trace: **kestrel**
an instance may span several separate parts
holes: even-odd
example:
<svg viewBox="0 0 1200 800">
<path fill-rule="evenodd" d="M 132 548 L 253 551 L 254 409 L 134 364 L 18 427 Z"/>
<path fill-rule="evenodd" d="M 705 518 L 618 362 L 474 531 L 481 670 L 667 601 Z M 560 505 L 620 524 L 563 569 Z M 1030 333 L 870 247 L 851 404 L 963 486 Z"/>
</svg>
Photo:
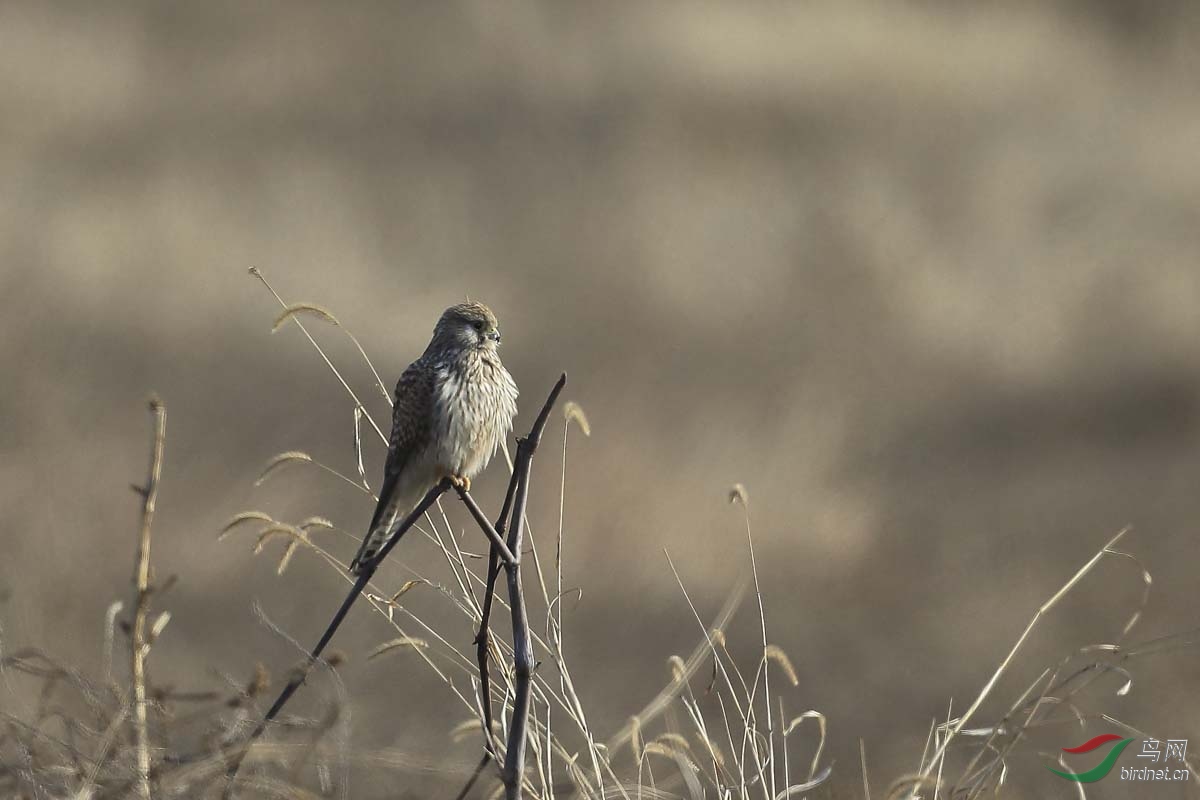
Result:
<svg viewBox="0 0 1200 800">
<path fill-rule="evenodd" d="M 501 338 L 494 313 L 484 304 L 468 302 L 450 307 L 441 315 L 425 352 L 403 372 L 396 387 L 392 428 L 381 491 L 368 532 L 349 570 L 360 575 L 394 533 L 396 527 L 436 483 L 446 477 L 469 488 L 470 479 L 486 467 L 505 435 L 512 429 L 519 389 L 499 358 L 498 348 Z"/>
</svg>

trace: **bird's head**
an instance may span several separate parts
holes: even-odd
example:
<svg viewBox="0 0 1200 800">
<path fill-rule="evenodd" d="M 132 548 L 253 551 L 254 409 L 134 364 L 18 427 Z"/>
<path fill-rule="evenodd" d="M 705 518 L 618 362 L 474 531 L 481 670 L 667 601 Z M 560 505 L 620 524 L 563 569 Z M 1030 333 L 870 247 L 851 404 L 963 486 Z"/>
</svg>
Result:
<svg viewBox="0 0 1200 800">
<path fill-rule="evenodd" d="M 466 350 L 482 350 L 495 351 L 499 344 L 501 338 L 496 317 L 488 307 L 480 303 L 468 302 L 452 306 L 444 311 L 434 331 L 433 342 L 441 349 Z"/>
</svg>

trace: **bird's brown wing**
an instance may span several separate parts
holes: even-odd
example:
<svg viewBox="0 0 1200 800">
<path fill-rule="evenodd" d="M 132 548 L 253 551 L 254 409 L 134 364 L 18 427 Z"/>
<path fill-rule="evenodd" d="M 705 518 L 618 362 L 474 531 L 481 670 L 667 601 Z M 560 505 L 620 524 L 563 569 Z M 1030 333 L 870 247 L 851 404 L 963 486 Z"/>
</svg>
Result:
<svg viewBox="0 0 1200 800">
<path fill-rule="evenodd" d="M 379 493 L 379 499 L 366 535 L 350 567 L 351 571 L 358 575 L 363 565 L 371 561 L 390 536 L 394 526 L 410 509 L 397 507 L 400 480 L 407 464 L 428 445 L 431 434 L 431 423 L 434 394 L 433 370 L 418 360 L 410 365 L 402 374 L 397 384 L 393 409 L 393 421 L 384 473 L 384 480 Z"/>
</svg>

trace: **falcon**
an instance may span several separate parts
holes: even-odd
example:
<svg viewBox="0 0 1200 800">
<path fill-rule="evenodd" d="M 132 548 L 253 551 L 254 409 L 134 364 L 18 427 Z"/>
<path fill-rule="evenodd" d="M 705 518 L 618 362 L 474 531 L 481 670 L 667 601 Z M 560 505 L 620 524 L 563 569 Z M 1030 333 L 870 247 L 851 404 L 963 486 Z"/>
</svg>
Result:
<svg viewBox="0 0 1200 800">
<path fill-rule="evenodd" d="M 496 317 L 485 304 L 469 302 L 450 307 L 441 315 L 425 352 L 403 372 L 396 386 L 392 425 L 382 487 L 370 527 L 349 569 L 357 576 L 370 567 L 399 524 L 433 486 L 444 478 L 469 489 L 471 478 L 483 470 L 510 429 L 517 410 L 518 387 L 501 362 L 498 351 L 501 338 Z"/>
</svg>

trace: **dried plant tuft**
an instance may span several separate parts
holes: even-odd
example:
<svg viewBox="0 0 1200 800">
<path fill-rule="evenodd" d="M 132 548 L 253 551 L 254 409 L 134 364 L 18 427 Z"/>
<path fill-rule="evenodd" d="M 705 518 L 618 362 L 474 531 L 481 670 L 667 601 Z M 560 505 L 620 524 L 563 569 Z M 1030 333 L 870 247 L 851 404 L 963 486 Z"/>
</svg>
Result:
<svg viewBox="0 0 1200 800">
<path fill-rule="evenodd" d="M 300 302 L 288 306 L 277 316 L 272 325 L 271 332 L 275 333 L 296 315 L 305 315 L 312 316 L 336 327 L 341 327 L 340 323 L 330 311 L 322 306 L 312 303 Z"/>
<path fill-rule="evenodd" d="M 586 415 L 580 405 L 573 401 L 568 401 L 564 406 L 564 418 L 569 422 L 575 422 L 586 437 L 590 437 L 590 424 Z"/>
<path fill-rule="evenodd" d="M 312 463 L 313 459 L 309 454 L 299 451 L 288 451 L 279 454 L 271 459 L 254 482 L 255 487 L 260 486 L 274 473 L 279 469 L 288 464 L 296 462 Z"/>
</svg>

